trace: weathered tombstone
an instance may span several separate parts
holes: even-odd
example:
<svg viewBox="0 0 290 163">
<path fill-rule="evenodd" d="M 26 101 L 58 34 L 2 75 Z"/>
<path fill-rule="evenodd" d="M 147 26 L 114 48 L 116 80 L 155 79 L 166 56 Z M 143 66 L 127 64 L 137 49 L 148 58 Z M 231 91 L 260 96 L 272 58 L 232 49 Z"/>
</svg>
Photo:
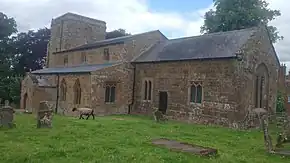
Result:
<svg viewBox="0 0 290 163">
<path fill-rule="evenodd" d="M 188 153 L 195 154 L 201 156 L 208 156 L 206 157 L 213 156 L 217 156 L 218 150 L 216 149 L 201 146 L 187 143 L 186 142 L 182 142 L 174 140 L 172 140 L 164 138 L 159 138 L 161 139 L 156 139 L 152 140 L 152 144 L 163 147 L 165 147 L 171 150 L 176 151 L 186 152 Z"/>
<path fill-rule="evenodd" d="M 2 127 L 11 128 L 15 127 L 14 120 L 13 122 L 14 118 L 14 109 L 11 107 L 6 105 L 0 109 L 0 126 Z"/>
<path fill-rule="evenodd" d="M 5 100 L 4 105 L 7 106 L 11 106 L 9 104 L 9 100 Z"/>
<path fill-rule="evenodd" d="M 37 128 L 51 128 L 52 126 L 52 122 L 53 110 L 51 109 L 50 108 L 47 101 L 41 101 L 39 107 L 38 111 L 37 112 Z"/>
<path fill-rule="evenodd" d="M 167 116 L 162 113 L 162 112 L 157 109 L 159 108 L 154 108 L 155 111 L 153 111 L 153 116 L 155 121 L 158 122 L 163 122 L 168 120 Z"/>
<path fill-rule="evenodd" d="M 282 118 L 280 114 L 278 118 L 276 114 L 276 124 L 273 124 L 269 123 L 269 118 L 267 115 L 263 115 L 261 118 L 261 125 L 263 130 L 264 138 L 265 145 L 267 152 L 275 154 L 277 154 L 285 156 L 290 156 L 290 148 L 285 148 L 284 145 L 288 143 L 289 145 L 290 141 L 290 131 L 289 127 L 290 123 L 288 117 L 286 116 L 283 118 Z M 277 122 L 281 120 L 281 119 L 284 119 L 280 122 Z M 273 140 L 271 139 L 274 138 Z"/>
</svg>

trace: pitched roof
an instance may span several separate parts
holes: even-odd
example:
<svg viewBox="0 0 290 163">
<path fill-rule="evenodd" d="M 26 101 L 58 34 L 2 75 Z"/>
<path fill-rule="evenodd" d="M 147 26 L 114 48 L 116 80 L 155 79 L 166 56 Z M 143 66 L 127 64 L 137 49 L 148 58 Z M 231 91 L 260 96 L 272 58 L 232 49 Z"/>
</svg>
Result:
<svg viewBox="0 0 290 163">
<path fill-rule="evenodd" d="M 118 64 L 120 63 L 116 62 L 114 63 L 96 64 L 87 64 L 75 66 L 67 67 L 62 67 L 46 68 L 30 72 L 33 74 L 58 74 L 75 73 L 87 73 L 98 70 L 108 67 L 110 67 Z"/>
<path fill-rule="evenodd" d="M 33 83 L 38 85 L 40 87 L 56 87 L 52 85 L 47 81 L 49 80 L 46 79 L 41 79 L 37 77 L 37 76 L 33 74 L 29 74 L 28 76 L 29 76 Z"/>
<path fill-rule="evenodd" d="M 103 47 L 105 46 L 118 44 L 122 44 L 126 41 L 136 36 L 150 34 L 148 33 L 153 33 L 157 32 L 162 33 L 158 30 L 153 30 L 155 31 L 144 32 L 146 33 L 141 33 L 133 35 L 131 35 L 120 37 L 98 41 L 92 43 L 86 44 L 70 49 L 58 52 L 55 52 L 55 54 L 60 53 L 76 51 L 88 49 Z"/>
<path fill-rule="evenodd" d="M 242 47 L 257 29 L 257 27 L 253 27 L 255 28 L 251 28 L 226 32 L 213 33 L 204 35 L 184 38 L 175 39 L 167 41 L 168 42 L 158 44 L 151 48 L 147 51 L 134 60 L 133 62 L 149 62 L 164 61 L 183 60 L 206 59 L 227 58 L 236 57 L 235 53 Z"/>
</svg>

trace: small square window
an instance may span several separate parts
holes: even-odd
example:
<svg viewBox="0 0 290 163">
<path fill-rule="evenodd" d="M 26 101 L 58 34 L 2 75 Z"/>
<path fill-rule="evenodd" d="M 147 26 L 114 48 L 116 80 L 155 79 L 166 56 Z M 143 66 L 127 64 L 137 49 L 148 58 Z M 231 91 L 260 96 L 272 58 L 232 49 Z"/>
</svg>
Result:
<svg viewBox="0 0 290 163">
<path fill-rule="evenodd" d="M 64 56 L 64 61 L 63 59 L 64 65 L 64 66 L 68 65 L 68 56 L 66 56 L 68 55 Z"/>
<path fill-rule="evenodd" d="M 110 48 L 104 48 L 104 55 L 103 53 L 104 59 L 105 61 L 109 61 L 110 60 L 109 49 Z"/>
<path fill-rule="evenodd" d="M 81 63 L 86 63 L 87 61 L 86 54 L 87 53 L 83 52 L 81 54 Z"/>
</svg>

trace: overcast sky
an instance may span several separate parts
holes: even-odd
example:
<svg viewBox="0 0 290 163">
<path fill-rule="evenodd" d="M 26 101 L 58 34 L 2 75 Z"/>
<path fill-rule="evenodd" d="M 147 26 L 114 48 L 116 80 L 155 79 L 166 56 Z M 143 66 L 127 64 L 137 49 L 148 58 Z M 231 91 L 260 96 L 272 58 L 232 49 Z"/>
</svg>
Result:
<svg viewBox="0 0 290 163">
<path fill-rule="evenodd" d="M 199 35 L 200 27 L 203 23 L 203 14 L 212 7 L 212 0 L 0 0 L 0 11 L 3 12 L 10 17 L 14 17 L 17 22 L 19 32 L 20 31 L 26 31 L 30 29 L 36 29 L 50 26 L 50 20 L 67 12 L 71 12 L 106 21 L 108 31 L 115 29 L 122 28 L 133 34 L 150 30 L 154 30 L 158 29 L 162 32 L 169 38 L 174 38 L 178 37 Z M 281 35 L 285 37 L 283 41 L 281 41 L 274 45 L 279 58 L 282 63 L 286 63 L 289 70 L 290 66 L 290 10 L 286 7 L 290 5 L 290 0 L 266 0 L 269 2 L 272 9 L 277 9 L 281 11 L 282 15 L 271 23 L 279 29 Z"/>
</svg>

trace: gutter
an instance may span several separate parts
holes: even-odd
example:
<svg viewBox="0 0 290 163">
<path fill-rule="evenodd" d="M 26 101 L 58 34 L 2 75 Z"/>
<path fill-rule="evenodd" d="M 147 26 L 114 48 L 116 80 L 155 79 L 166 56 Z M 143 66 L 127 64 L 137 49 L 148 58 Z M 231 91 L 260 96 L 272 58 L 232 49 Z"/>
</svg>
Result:
<svg viewBox="0 0 290 163">
<path fill-rule="evenodd" d="M 133 107 L 134 102 L 134 98 L 135 94 L 134 96 L 135 88 L 136 79 L 135 81 L 136 74 L 136 66 L 134 63 L 133 68 L 133 86 L 132 91 L 131 104 L 129 104 L 128 110 L 128 114 L 131 114 L 131 111 Z"/>
<path fill-rule="evenodd" d="M 56 99 L 56 103 L 55 112 L 57 115 L 58 110 L 59 98 L 59 74 L 57 74 L 57 86 Z"/>
</svg>

